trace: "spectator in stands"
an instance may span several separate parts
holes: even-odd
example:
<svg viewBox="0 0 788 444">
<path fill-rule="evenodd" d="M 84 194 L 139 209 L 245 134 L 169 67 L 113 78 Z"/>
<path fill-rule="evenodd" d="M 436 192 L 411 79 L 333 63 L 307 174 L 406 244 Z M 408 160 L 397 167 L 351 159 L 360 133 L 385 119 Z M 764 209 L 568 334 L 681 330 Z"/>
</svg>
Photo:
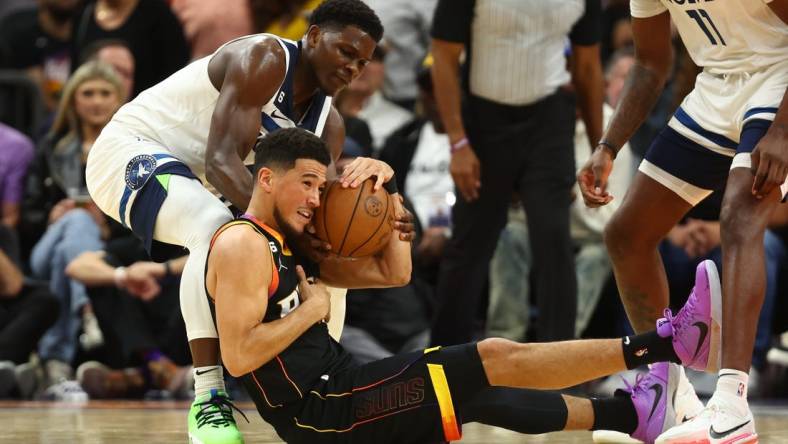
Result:
<svg viewBox="0 0 788 444">
<path fill-rule="evenodd" d="M 31 383 L 34 379 L 27 361 L 31 352 L 35 350 L 39 340 L 44 333 L 56 320 L 58 313 L 58 304 L 56 299 L 43 287 L 26 283 L 18 263 L 18 253 L 14 234 L 9 228 L 0 225 L 0 398 L 6 397 L 15 392 L 26 399 L 32 392 Z"/>
<path fill-rule="evenodd" d="M 526 211 L 538 216 L 527 219 L 534 260 L 533 272 L 538 309 L 537 340 L 549 341 L 574 338 L 577 293 L 569 218 L 575 165 L 573 143 L 576 98 L 561 88 L 571 80 L 590 143 L 595 145 L 601 135 L 604 82 L 599 55 L 599 0 L 578 0 L 557 2 L 485 2 L 470 0 L 439 0 L 433 19 L 432 31 L 433 79 L 438 106 L 451 143 L 450 170 L 459 194 L 453 209 L 451 238 L 442 262 L 438 288 L 438 313 L 432 329 L 432 343 L 443 345 L 464 343 L 473 339 L 473 324 L 498 238 L 505 225 L 511 194 L 517 191 Z M 571 43 L 571 63 L 567 72 L 565 54 L 568 39 Z M 461 70 L 462 53 L 467 56 Z"/>
<path fill-rule="evenodd" d="M 21 9 L 31 8 L 35 6 L 35 0 L 4 0 L 0 5 L 0 21 L 6 16 Z"/>
<path fill-rule="evenodd" d="M 77 0 L 38 0 L 38 8 L 20 10 L 5 17 L 0 25 L 0 68 L 26 70 L 40 86 L 44 100 L 50 110 L 54 110 L 57 105 L 60 93 L 71 71 L 71 60 L 70 47 L 74 12 L 81 2 Z"/>
<path fill-rule="evenodd" d="M 308 26 L 308 19 L 311 12 L 324 0 L 269 0 L 269 2 L 274 4 L 270 11 L 273 12 L 269 20 L 264 28 L 264 32 L 274 34 L 292 40 L 299 40 L 306 33 Z"/>
<path fill-rule="evenodd" d="M 76 373 L 79 382 L 91 398 L 111 398 L 140 396 L 148 389 L 167 390 L 170 394 L 181 395 L 192 386 L 191 372 L 186 366 L 189 362 L 185 327 L 180 313 L 178 292 L 179 278 L 185 263 L 185 257 L 162 263 L 150 262 L 142 244 L 138 239 L 130 235 L 108 242 L 103 250 L 85 252 L 74 259 L 66 269 L 67 276 L 86 286 L 107 344 L 99 353 L 101 362 L 93 361 L 82 364 Z"/>
<path fill-rule="evenodd" d="M 131 97 L 134 89 L 135 62 L 134 57 L 128 45 L 125 41 L 118 39 L 104 39 L 95 41 L 86 47 L 80 55 L 79 61 L 82 63 L 92 60 L 98 60 L 112 66 L 124 84 L 125 97 Z"/>
<path fill-rule="evenodd" d="M 23 134 L 10 127 L 0 123 L 0 197 L 1 201 L 0 212 L 0 224 L 15 230 L 20 217 L 20 207 L 25 180 L 29 165 L 33 157 L 34 151 L 32 142 Z"/>
<path fill-rule="evenodd" d="M 381 91 L 383 84 L 385 72 L 383 61 L 385 53 L 379 45 L 375 50 L 372 58 L 359 76 L 337 95 L 335 103 L 338 110 L 345 117 L 356 117 L 366 122 L 372 135 L 373 153 L 379 152 L 386 138 L 395 130 L 412 119 L 412 113 L 405 110 L 386 99 Z"/>
<path fill-rule="evenodd" d="M 223 44 L 238 37 L 254 33 L 249 0 L 172 0 L 171 5 L 174 12 L 181 22 L 187 40 L 191 46 L 191 58 L 196 59 L 210 55 Z"/>
<path fill-rule="evenodd" d="M 75 21 L 74 44 L 74 58 L 96 40 L 111 39 L 120 39 L 127 42 L 136 62 L 133 93 L 129 99 L 164 79 L 188 63 L 190 56 L 190 49 L 185 39 L 181 25 L 166 3 L 160 0 L 94 0 L 88 2 Z"/>
<path fill-rule="evenodd" d="M 31 257 L 31 268 L 35 277 L 49 281 L 51 290 L 61 302 L 61 313 L 56 324 L 43 336 L 39 349 L 40 355 L 46 362 L 49 388 L 46 395 L 56 398 L 84 397 L 84 393 L 76 393 L 70 380 L 73 376 L 71 366 L 77 350 L 76 337 L 81 325 L 84 332 L 79 339 L 84 349 L 94 348 L 102 343 L 103 339 L 83 285 L 67 278 L 65 271 L 67 264 L 84 251 L 101 250 L 104 241 L 111 236 L 111 225 L 100 210 L 90 200 L 85 186 L 84 169 L 88 153 L 101 130 L 125 99 L 123 85 L 111 66 L 95 61 L 82 65 L 68 81 L 50 135 L 41 149 L 37 174 L 33 177 L 35 184 L 34 190 L 42 194 L 38 200 L 44 205 L 56 202 L 49 211 L 46 231 L 34 248 Z"/>
<path fill-rule="evenodd" d="M 428 56 L 421 67 L 417 70 L 416 79 L 419 91 L 418 116 L 395 131 L 387 140 L 380 154 L 380 159 L 389 164 L 395 172 L 398 187 L 413 204 L 416 216 L 423 230 L 416 248 L 418 263 L 431 262 L 438 260 L 449 235 L 449 227 L 451 206 L 454 201 L 454 185 L 449 172 L 449 140 L 438 112 L 430 72 L 432 58 Z"/>
<path fill-rule="evenodd" d="M 430 37 L 429 32 L 437 0 L 368 0 L 367 3 L 373 8 L 380 18 L 386 32 L 381 43 L 387 49 L 385 61 L 385 80 L 383 88 L 383 92 L 386 98 L 412 112 L 419 93 L 417 86 L 415 67 L 419 66 L 424 55 L 429 51 Z"/>
<path fill-rule="evenodd" d="M 414 267 L 410 284 L 405 287 L 393 289 L 349 291 L 347 302 L 347 322 L 341 343 L 364 362 L 389 356 L 394 353 L 412 350 L 428 343 L 429 319 L 433 310 L 437 267 L 448 236 L 450 207 L 453 196 L 453 183 L 448 170 L 449 143 L 438 114 L 430 74 L 431 58 L 428 57 L 416 74 L 419 89 L 418 116 L 395 131 L 386 141 L 379 157 L 394 169 L 398 188 L 403 191 L 409 209 L 416 215 L 417 235 L 413 252 Z"/>
</svg>

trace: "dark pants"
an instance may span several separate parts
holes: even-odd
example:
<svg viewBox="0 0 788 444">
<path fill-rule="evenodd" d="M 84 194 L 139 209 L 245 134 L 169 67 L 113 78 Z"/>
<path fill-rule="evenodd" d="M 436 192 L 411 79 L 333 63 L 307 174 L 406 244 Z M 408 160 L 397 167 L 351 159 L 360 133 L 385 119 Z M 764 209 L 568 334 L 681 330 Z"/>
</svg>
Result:
<svg viewBox="0 0 788 444">
<path fill-rule="evenodd" d="M 13 298 L 0 298 L 0 361 L 9 360 L 19 364 L 27 361 L 31 352 L 35 350 L 41 337 L 56 321 L 59 311 L 59 305 L 57 299 L 51 295 L 46 287 L 25 285 L 20 294 Z"/>
<path fill-rule="evenodd" d="M 532 105 L 519 107 L 501 105 L 477 98 L 470 99 L 464 119 L 471 144 L 481 163 L 481 187 L 479 200 L 468 203 L 458 194 L 453 210 L 453 233 L 442 261 L 437 290 L 439 307 L 432 331 L 432 343 L 438 345 L 460 344 L 472 340 L 472 327 L 489 269 L 489 264 L 500 234 L 506 222 L 508 207 L 514 192 L 518 193 L 526 211 L 534 261 L 532 276 L 538 309 L 537 338 L 540 342 L 573 338 L 576 307 L 576 281 L 569 227 L 569 210 L 575 173 L 573 140 L 575 120 L 574 99 L 566 93 L 558 92 Z"/>
<path fill-rule="evenodd" d="M 95 287 L 87 290 L 105 339 L 105 345 L 100 352 L 100 360 L 113 368 L 122 368 L 141 364 L 145 353 L 154 350 L 159 350 L 179 365 L 187 365 L 190 361 L 184 323 L 179 309 L 178 280 L 173 279 L 162 286 L 162 292 L 150 302 L 145 302 L 113 287 Z"/>
</svg>

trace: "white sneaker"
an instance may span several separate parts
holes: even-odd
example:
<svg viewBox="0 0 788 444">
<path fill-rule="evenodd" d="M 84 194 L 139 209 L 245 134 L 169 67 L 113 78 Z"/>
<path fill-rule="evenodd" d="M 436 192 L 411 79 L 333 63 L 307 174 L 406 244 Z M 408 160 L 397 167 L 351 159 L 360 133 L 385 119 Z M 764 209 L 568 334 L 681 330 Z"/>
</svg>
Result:
<svg viewBox="0 0 788 444">
<path fill-rule="evenodd" d="M 681 424 L 699 415 L 704 408 L 703 402 L 699 399 L 693 386 L 690 382 L 686 375 L 683 367 L 679 366 L 680 370 L 680 377 L 678 387 L 674 401 L 674 406 L 676 414 L 676 424 Z"/>
<path fill-rule="evenodd" d="M 712 399 L 703 411 L 696 417 L 661 434 L 656 440 L 656 444 L 692 444 L 697 443 L 720 444 L 738 444 L 757 443 L 758 439 L 752 414 L 748 407 L 745 415 L 735 414 L 735 409 L 727 407 L 724 402 Z"/>
<path fill-rule="evenodd" d="M 50 400 L 61 401 L 75 403 L 83 403 L 87 402 L 89 398 L 87 393 L 82 388 L 78 382 L 73 380 L 63 380 L 63 381 L 53 384 L 44 391 L 44 398 Z"/>
<path fill-rule="evenodd" d="M 88 351 L 92 350 L 101 346 L 104 344 L 104 338 L 97 319 L 93 312 L 88 312 L 82 315 L 83 324 L 82 326 L 83 332 L 79 337 L 80 344 L 83 350 Z"/>
</svg>

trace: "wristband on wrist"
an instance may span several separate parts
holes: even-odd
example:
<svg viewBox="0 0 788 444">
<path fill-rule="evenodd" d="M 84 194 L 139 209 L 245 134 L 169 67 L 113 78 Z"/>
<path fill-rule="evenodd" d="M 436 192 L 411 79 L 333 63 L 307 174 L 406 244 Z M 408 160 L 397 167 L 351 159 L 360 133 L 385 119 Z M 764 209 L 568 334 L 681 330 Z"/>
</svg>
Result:
<svg viewBox="0 0 788 444">
<path fill-rule="evenodd" d="M 394 194 L 398 193 L 398 187 L 396 181 L 396 177 L 397 176 L 393 175 L 392 176 L 387 182 L 383 183 L 383 187 L 388 193 L 389 194 Z"/>
<path fill-rule="evenodd" d="M 451 145 L 450 151 L 452 154 L 461 149 L 469 145 L 469 141 L 467 137 L 463 137 L 463 138 L 456 142 L 452 144 Z"/>
<path fill-rule="evenodd" d="M 115 286 L 120 288 L 124 286 L 127 278 L 127 272 L 125 267 L 121 266 L 114 269 L 114 280 Z"/>
<path fill-rule="evenodd" d="M 618 150 L 614 145 L 607 141 L 603 139 L 598 142 L 597 147 L 602 147 L 608 150 L 612 157 L 612 159 L 615 159 L 617 155 Z"/>
</svg>

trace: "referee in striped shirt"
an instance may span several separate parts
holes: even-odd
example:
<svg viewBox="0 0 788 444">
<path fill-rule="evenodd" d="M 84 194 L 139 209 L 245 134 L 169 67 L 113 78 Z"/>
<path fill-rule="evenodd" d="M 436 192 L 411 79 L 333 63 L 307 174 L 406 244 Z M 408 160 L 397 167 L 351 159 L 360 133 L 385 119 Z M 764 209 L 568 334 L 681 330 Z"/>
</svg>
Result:
<svg viewBox="0 0 788 444">
<path fill-rule="evenodd" d="M 573 338 L 576 308 L 576 282 L 569 226 L 569 211 L 575 172 L 573 140 L 576 106 L 588 130 L 590 145 L 595 147 L 602 131 L 603 78 L 599 53 L 601 1 L 597 0 L 439 0 L 432 24 L 433 82 L 438 106 L 451 143 L 450 170 L 459 195 L 453 210 L 453 233 L 440 268 L 437 292 L 439 305 L 432 331 L 433 345 L 458 344 L 472 340 L 472 326 L 488 273 L 489 263 L 507 217 L 507 209 L 513 193 L 517 193 L 525 208 L 534 260 L 531 277 L 538 303 L 537 340 L 547 341 Z M 571 43 L 571 58 L 567 66 L 566 49 Z"/>
</svg>

